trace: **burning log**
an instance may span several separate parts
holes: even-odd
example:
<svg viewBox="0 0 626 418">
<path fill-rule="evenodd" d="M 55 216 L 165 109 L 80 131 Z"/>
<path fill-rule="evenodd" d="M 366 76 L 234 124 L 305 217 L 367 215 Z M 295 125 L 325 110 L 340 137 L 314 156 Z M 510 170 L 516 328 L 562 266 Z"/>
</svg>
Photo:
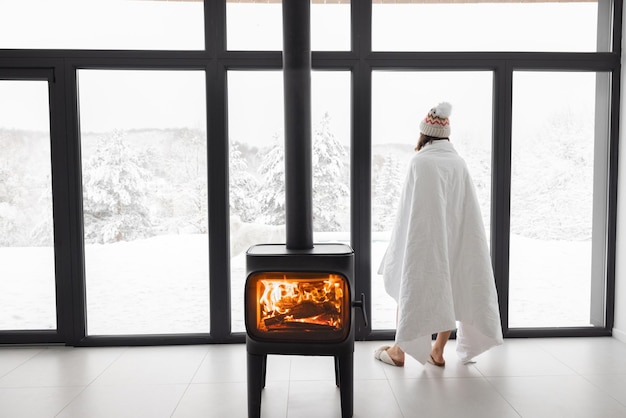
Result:
<svg viewBox="0 0 626 418">
<path fill-rule="evenodd" d="M 296 330 L 300 332 L 305 331 L 323 331 L 327 332 L 332 330 L 334 327 L 330 324 L 311 323 L 305 322 L 291 321 L 279 326 L 268 327 L 268 331 L 285 331 L 287 330 L 292 331 Z"/>
<path fill-rule="evenodd" d="M 287 313 L 280 314 L 264 319 L 264 323 L 267 327 L 271 327 L 279 325 L 283 325 L 288 322 L 294 322 L 307 323 L 307 321 L 295 321 L 293 320 L 319 317 L 336 318 L 340 313 L 339 307 L 329 302 L 317 303 L 310 301 L 304 301 L 287 308 Z M 319 324 L 319 319 L 314 322 Z M 332 320 L 328 322 L 332 325 Z"/>
</svg>

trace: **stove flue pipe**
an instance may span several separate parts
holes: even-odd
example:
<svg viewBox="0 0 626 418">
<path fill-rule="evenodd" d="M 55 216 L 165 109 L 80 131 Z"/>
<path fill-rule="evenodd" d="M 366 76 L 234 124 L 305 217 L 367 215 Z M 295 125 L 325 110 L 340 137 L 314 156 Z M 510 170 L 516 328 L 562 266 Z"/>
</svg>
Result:
<svg viewBox="0 0 626 418">
<path fill-rule="evenodd" d="M 286 217 L 286 249 L 313 249 L 312 187 L 311 71 L 310 24 L 310 0 L 282 0 L 283 26 L 283 68 L 284 90 L 285 144 L 285 195 Z"/>
</svg>

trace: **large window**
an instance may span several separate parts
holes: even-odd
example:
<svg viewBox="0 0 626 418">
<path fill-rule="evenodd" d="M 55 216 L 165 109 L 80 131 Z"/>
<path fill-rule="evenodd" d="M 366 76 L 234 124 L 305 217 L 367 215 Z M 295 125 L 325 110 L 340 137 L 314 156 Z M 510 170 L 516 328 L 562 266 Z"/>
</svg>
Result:
<svg viewBox="0 0 626 418">
<path fill-rule="evenodd" d="M 136 334 L 207 333 L 209 329 L 207 191 L 207 163 L 205 123 L 204 71 L 171 71 L 79 70 L 83 195 L 87 312 L 87 331 L 89 335 Z"/>
<path fill-rule="evenodd" d="M 276 71 L 258 72 L 230 71 L 228 75 L 229 135 L 229 177 L 230 239 L 231 327 L 233 331 L 244 331 L 244 286 L 246 278 L 246 252 L 251 245 L 266 243 L 284 243 L 286 238 L 285 232 L 284 181 L 284 138 L 282 80 L 281 73 Z"/>
<path fill-rule="evenodd" d="M 593 279 L 604 285 L 603 264 L 592 265 L 592 252 L 594 241 L 604 249 L 604 227 L 594 233 L 594 216 L 603 219 L 607 208 L 602 203 L 594 215 L 594 203 L 606 200 L 606 188 L 593 185 L 605 184 L 607 159 L 606 153 L 608 116 L 605 112 L 606 100 L 597 108 L 597 98 L 603 96 L 597 86 L 606 86 L 607 75 L 585 72 L 515 72 L 513 80 L 513 109 L 512 144 L 509 327 L 570 327 L 591 325 Z"/>
<path fill-rule="evenodd" d="M 478 192 L 483 218 L 487 234 L 490 226 L 491 182 L 492 105 L 492 72 L 392 72 L 378 71 L 373 74 L 372 89 L 372 183 L 371 187 L 372 247 L 372 314 L 372 329 L 395 329 L 396 305 L 394 300 L 385 293 L 382 278 L 378 271 L 389 241 L 410 159 L 412 158 L 419 134 L 419 123 L 426 115 L 428 110 L 442 101 L 449 101 L 453 106 L 451 120 L 451 141 L 461 156 L 466 160 Z"/>
<path fill-rule="evenodd" d="M 0 28 L 0 48 L 75 49 L 195 50 L 204 49 L 203 18 L 203 5 L 201 1 L 193 0 L 166 1 L 156 0 L 92 0 L 88 1 L 60 0 L 51 1 L 41 0 L 2 0 L 0 4 L 0 14 L 2 21 Z"/>
<path fill-rule="evenodd" d="M 0 80 L 0 330 L 51 330 L 57 328 L 53 236 L 51 162 L 48 81 L 18 81 Z"/>
<path fill-rule="evenodd" d="M 400 1 L 396 2 L 376 1 L 373 6 L 372 21 L 372 49 L 376 51 L 543 51 L 594 52 L 598 50 L 597 38 L 598 24 L 598 1 L 496 1 L 491 2 L 473 1 L 466 2 Z"/>
</svg>

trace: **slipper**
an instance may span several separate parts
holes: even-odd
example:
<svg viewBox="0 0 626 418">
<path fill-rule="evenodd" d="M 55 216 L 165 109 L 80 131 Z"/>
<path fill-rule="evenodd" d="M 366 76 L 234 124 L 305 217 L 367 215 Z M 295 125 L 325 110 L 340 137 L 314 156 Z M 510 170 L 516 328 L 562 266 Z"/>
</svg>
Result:
<svg viewBox="0 0 626 418">
<path fill-rule="evenodd" d="M 375 350 L 374 355 L 375 359 L 383 361 L 380 358 L 382 352 L 385 351 L 391 347 L 386 345 L 384 346 L 382 346 Z"/>
<path fill-rule="evenodd" d="M 402 367 L 405 363 L 397 363 L 391 358 L 387 352 L 387 349 L 391 348 L 390 347 L 390 346 L 382 346 L 376 350 L 374 354 L 376 359 L 390 365 L 398 367 Z"/>
<path fill-rule="evenodd" d="M 443 362 L 439 362 L 435 360 L 432 356 L 431 354 L 430 357 L 427 361 L 429 361 L 427 362 L 438 367 L 444 367 L 445 365 L 445 361 Z"/>
</svg>

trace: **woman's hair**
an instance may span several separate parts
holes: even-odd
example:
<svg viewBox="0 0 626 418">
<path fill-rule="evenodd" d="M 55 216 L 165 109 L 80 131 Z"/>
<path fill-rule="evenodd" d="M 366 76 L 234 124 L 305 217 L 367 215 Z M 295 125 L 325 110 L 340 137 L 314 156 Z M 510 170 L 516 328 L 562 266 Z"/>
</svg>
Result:
<svg viewBox="0 0 626 418">
<path fill-rule="evenodd" d="M 424 146 L 433 142 L 433 141 L 440 140 L 444 140 L 444 139 L 449 141 L 449 138 L 444 138 L 429 136 L 421 133 L 414 151 L 420 151 Z"/>
</svg>

